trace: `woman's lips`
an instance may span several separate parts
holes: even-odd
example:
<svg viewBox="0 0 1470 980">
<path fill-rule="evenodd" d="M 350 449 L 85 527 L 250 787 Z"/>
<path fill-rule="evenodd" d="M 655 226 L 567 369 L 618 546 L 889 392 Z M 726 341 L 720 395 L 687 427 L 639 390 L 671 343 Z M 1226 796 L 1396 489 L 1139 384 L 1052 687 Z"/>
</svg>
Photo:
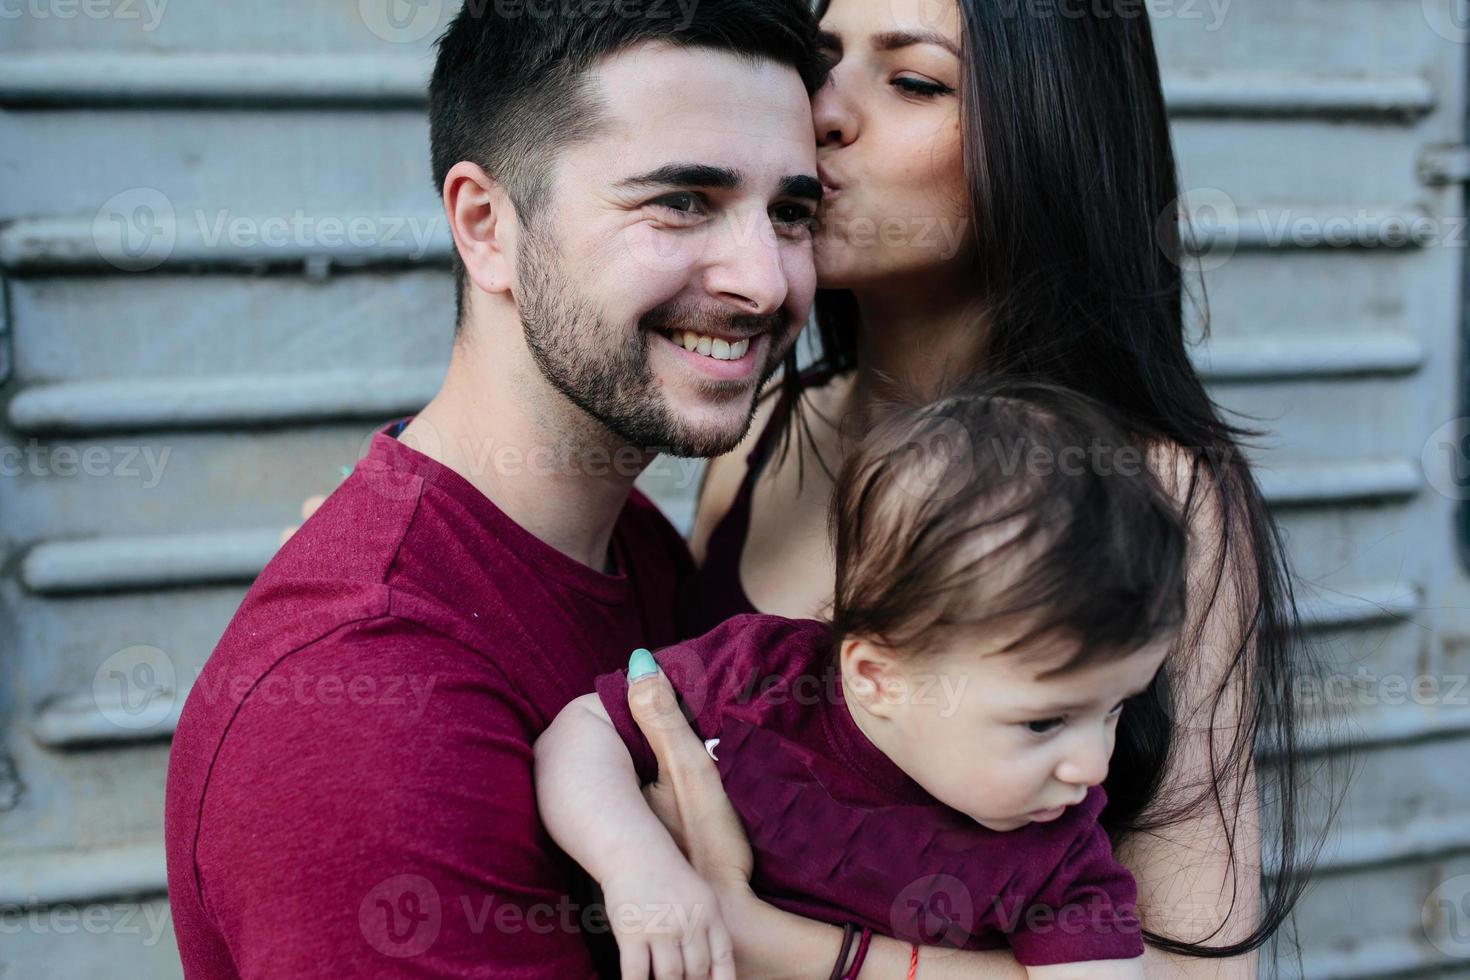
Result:
<svg viewBox="0 0 1470 980">
<path fill-rule="evenodd" d="M 818 173 L 818 178 L 821 183 L 824 195 L 824 200 L 834 194 L 841 190 L 841 184 L 834 179 L 824 168 L 819 165 L 817 169 Z"/>
</svg>

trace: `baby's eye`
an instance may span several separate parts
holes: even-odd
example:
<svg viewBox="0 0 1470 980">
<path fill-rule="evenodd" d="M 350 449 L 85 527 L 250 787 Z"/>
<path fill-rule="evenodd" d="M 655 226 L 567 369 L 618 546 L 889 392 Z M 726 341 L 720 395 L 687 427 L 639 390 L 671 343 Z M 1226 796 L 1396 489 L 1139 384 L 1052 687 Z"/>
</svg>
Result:
<svg viewBox="0 0 1470 980">
<path fill-rule="evenodd" d="M 1060 718 L 1041 719 L 1024 723 L 1027 730 L 1034 734 L 1040 735 L 1049 733 L 1064 723 L 1064 719 Z"/>
</svg>

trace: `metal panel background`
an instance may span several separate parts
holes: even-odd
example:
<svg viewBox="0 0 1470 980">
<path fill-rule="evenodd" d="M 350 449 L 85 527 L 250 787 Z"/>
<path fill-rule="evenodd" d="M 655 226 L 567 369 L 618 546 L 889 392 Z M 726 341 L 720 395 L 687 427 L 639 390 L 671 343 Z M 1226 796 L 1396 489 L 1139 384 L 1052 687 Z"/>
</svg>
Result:
<svg viewBox="0 0 1470 980">
<path fill-rule="evenodd" d="M 335 0 L 176 4 L 161 0 L 29 0 L 0 4 L 0 341 L 3 576 L 0 588 L 0 976 L 175 976 L 178 970 L 163 897 L 161 806 L 168 731 L 184 692 L 299 499 L 332 486 L 378 420 L 416 407 L 432 392 L 448 350 L 453 309 L 445 230 L 429 180 L 422 92 L 434 37 L 454 6 L 442 0 Z M 1352 685 L 1347 697 L 1366 747 L 1347 813 L 1300 919 L 1310 977 L 1468 972 L 1470 956 L 1470 691 L 1455 686 L 1470 670 L 1470 582 L 1456 560 L 1453 513 L 1469 482 L 1455 453 L 1461 272 L 1466 237 L 1460 184 L 1433 181 L 1465 162 L 1433 147 L 1464 142 L 1464 73 L 1470 14 L 1462 0 L 1151 0 L 1189 199 L 1203 236 L 1214 336 L 1197 351 L 1217 398 L 1271 430 L 1257 457 L 1301 575 L 1303 605 Z M 697 469 L 667 459 L 642 481 L 686 527 Z M 1429 680 L 1439 691 L 1411 696 L 1396 685 Z"/>
</svg>

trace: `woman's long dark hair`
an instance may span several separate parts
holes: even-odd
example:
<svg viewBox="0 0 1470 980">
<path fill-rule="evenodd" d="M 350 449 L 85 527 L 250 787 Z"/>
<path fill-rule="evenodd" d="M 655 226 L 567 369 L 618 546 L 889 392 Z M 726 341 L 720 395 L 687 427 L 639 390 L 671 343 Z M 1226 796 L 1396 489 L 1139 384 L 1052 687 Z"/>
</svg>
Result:
<svg viewBox="0 0 1470 980">
<path fill-rule="evenodd" d="M 1256 855 L 1237 854 L 1235 836 L 1240 809 L 1258 802 L 1247 798 L 1254 754 L 1270 755 L 1272 764 L 1253 768 L 1260 788 L 1263 877 L 1259 925 L 1250 935 L 1229 944 L 1194 935 L 1187 940 L 1146 930 L 1149 943 L 1172 953 L 1221 958 L 1249 953 L 1279 933 L 1304 889 L 1322 836 L 1300 834 L 1304 761 L 1293 689 L 1311 661 L 1296 612 L 1283 541 L 1238 445 L 1259 433 L 1224 422 L 1187 356 L 1176 165 L 1151 31 L 1144 5 L 1136 0 L 1105 0 L 1041 11 L 1014 0 L 961 0 L 966 68 L 962 89 L 966 176 L 978 252 L 975 283 L 989 339 L 984 361 L 967 369 L 1030 378 L 1079 390 L 1115 410 L 1142 444 L 1183 447 L 1191 462 L 1185 516 L 1206 507 L 1222 538 L 1204 544 L 1217 554 L 1207 608 L 1228 602 L 1239 610 L 1235 650 L 1220 652 L 1224 663 L 1197 724 L 1210 724 L 1225 711 L 1239 718 L 1223 742 L 1210 738 L 1208 785 L 1162 793 L 1176 735 L 1167 676 L 1125 714 L 1106 788 L 1110 802 L 1103 819 L 1115 841 L 1133 833 L 1155 833 L 1209 805 L 1219 814 L 1236 882 L 1257 870 Z M 851 293 L 828 290 L 817 293 L 815 373 L 845 372 L 857 367 L 858 308 Z M 776 417 L 784 456 L 798 427 L 811 434 L 801 406 L 803 381 L 793 352 L 786 363 Z M 1204 632 L 1198 628 L 1180 641 L 1185 670 Z"/>
</svg>

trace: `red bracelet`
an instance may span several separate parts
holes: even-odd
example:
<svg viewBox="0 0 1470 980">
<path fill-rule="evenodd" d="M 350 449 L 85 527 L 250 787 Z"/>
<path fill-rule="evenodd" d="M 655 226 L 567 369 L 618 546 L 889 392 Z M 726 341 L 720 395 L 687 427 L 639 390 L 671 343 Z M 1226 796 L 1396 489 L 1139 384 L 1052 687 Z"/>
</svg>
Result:
<svg viewBox="0 0 1470 980">
<path fill-rule="evenodd" d="M 871 929 L 865 926 L 861 932 L 854 961 L 849 969 L 843 976 L 843 980 L 856 980 L 867 951 L 871 937 Z"/>
<path fill-rule="evenodd" d="M 917 943 L 912 945 L 910 964 L 907 975 L 907 980 L 915 980 L 917 969 L 919 953 L 919 947 Z"/>
</svg>

